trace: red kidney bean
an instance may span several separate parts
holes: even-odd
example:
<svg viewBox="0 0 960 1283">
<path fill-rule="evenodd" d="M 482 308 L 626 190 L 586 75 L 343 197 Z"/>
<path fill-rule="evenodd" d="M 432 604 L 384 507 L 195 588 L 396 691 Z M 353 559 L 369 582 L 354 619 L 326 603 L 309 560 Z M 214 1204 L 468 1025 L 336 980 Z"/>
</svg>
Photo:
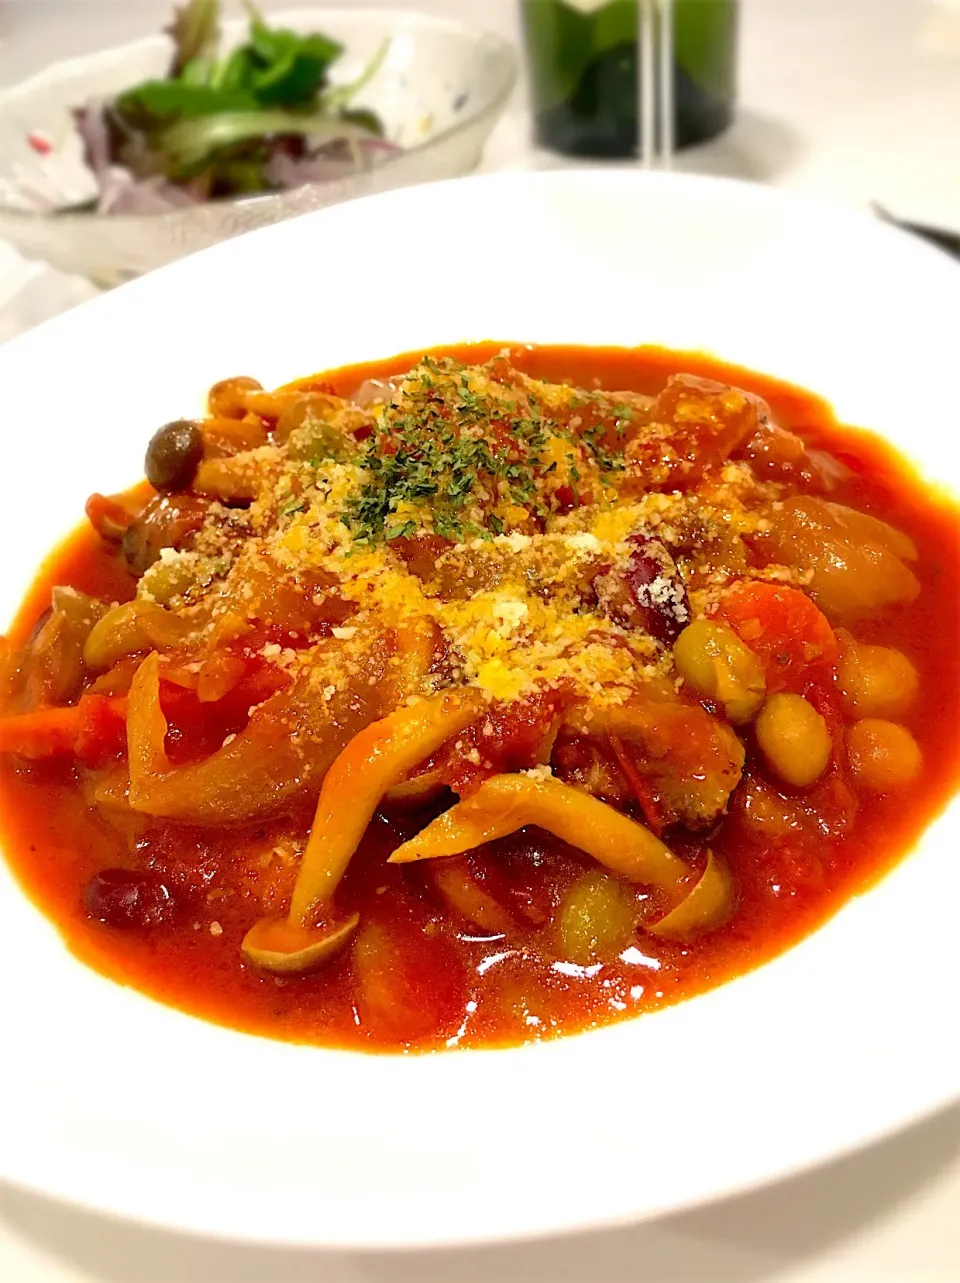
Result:
<svg viewBox="0 0 960 1283">
<path fill-rule="evenodd" d="M 177 907 L 172 892 L 155 873 L 119 868 L 107 868 L 94 875 L 87 884 L 84 893 L 84 906 L 89 916 L 107 925 L 119 928 L 146 928 L 157 925 L 171 918 Z"/>
<path fill-rule="evenodd" d="M 630 557 L 625 577 L 630 593 L 641 615 L 644 628 L 656 639 L 671 645 L 690 621 L 691 615 L 687 591 L 677 567 L 662 542 L 641 534 L 629 536 L 628 542 L 634 545 L 636 550 Z"/>
<path fill-rule="evenodd" d="M 599 602 L 609 616 L 627 627 L 639 627 L 664 644 L 672 644 L 691 618 L 688 595 L 678 567 L 662 541 L 646 534 L 638 533 L 628 537 L 627 541 L 633 549 L 625 565 L 612 568 L 595 580 L 594 587 Z"/>
</svg>

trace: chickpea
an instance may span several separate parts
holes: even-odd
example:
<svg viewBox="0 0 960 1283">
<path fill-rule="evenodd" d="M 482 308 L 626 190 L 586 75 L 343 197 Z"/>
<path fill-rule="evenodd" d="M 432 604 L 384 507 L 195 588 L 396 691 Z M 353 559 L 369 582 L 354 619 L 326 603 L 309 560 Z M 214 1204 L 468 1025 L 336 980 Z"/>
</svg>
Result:
<svg viewBox="0 0 960 1283">
<path fill-rule="evenodd" d="M 843 639 L 838 673 L 845 711 L 854 718 L 885 718 L 899 716 L 906 712 L 916 698 L 919 682 L 917 670 L 910 660 L 899 650 L 883 646 L 862 644 L 848 636 Z"/>
<path fill-rule="evenodd" d="M 782 693 L 768 697 L 756 720 L 755 727 L 757 741 L 770 768 L 784 781 L 796 787 L 805 787 L 815 782 L 826 768 L 832 749 L 832 742 L 825 720 L 808 701 L 798 694 Z"/>
<path fill-rule="evenodd" d="M 698 695 L 721 703 L 731 724 L 739 725 L 751 721 L 762 704 L 765 691 L 765 681 L 763 669 L 757 657 L 741 640 L 733 630 L 725 625 L 700 618 L 688 625 L 678 637 L 673 650 L 675 664 L 682 678 Z"/>
<path fill-rule="evenodd" d="M 565 958 L 580 965 L 587 965 L 614 957 L 632 941 L 636 928 L 636 904 L 632 895 L 616 878 L 597 872 L 583 877 L 569 891 L 562 904 L 557 924 L 561 951 Z"/>
<path fill-rule="evenodd" d="M 855 783 L 864 790 L 876 793 L 887 793 L 909 784 L 917 779 L 922 768 L 922 752 L 910 732 L 897 723 L 877 718 L 867 718 L 857 722 L 847 730 L 846 739 L 849 762 Z"/>
</svg>

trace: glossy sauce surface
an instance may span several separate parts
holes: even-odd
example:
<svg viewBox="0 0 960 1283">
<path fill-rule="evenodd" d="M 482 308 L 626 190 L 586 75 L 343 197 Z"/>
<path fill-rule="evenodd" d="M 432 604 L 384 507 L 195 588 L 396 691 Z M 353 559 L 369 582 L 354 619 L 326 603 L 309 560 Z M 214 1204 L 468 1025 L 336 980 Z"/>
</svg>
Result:
<svg viewBox="0 0 960 1283">
<path fill-rule="evenodd" d="M 2 846 L 26 892 L 56 921 L 73 951 L 93 967 L 197 1016 L 272 1037 L 374 1049 L 505 1044 L 603 1023 L 681 1000 L 752 968 L 801 939 L 891 866 L 956 789 L 960 759 L 960 522 L 956 508 L 923 487 L 891 449 L 865 432 L 838 426 L 825 404 L 796 388 L 695 355 L 652 350 L 513 348 L 510 359 L 532 376 L 581 385 L 656 393 L 674 371 L 696 373 L 758 393 L 769 402 L 777 422 L 842 462 L 849 471 L 830 498 L 881 517 L 915 539 L 922 592 L 913 604 L 886 609 L 856 628 L 858 640 L 900 648 L 920 670 L 920 697 L 904 720 L 924 752 L 923 776 L 910 790 L 862 803 L 851 833 L 833 838 L 827 798 L 822 826 L 758 825 L 749 809 L 750 780 L 763 780 L 764 769 L 749 745 L 746 775 L 720 825 L 710 835 L 671 837 L 676 853 L 701 863 L 707 842 L 729 862 L 739 886 L 739 909 L 726 926 L 688 946 L 642 934 L 613 961 L 583 967 L 550 955 L 551 918 L 564 891 L 594 865 L 569 847 L 536 830 L 504 839 L 470 857 L 473 875 L 508 909 L 515 925 L 507 935 L 470 926 L 445 909 L 428 868 L 385 864 L 388 853 L 424 826 L 424 812 L 396 811 L 375 818 L 342 886 L 342 907 L 360 910 L 367 929 L 363 950 L 345 953 L 314 975 L 292 978 L 261 974 L 240 962 L 239 944 L 250 921 L 243 897 L 244 880 L 275 878 L 280 899 L 289 887 L 289 848 L 309 828 L 310 812 L 234 830 L 212 830 L 171 822 L 154 824 L 138 849 L 138 859 L 177 891 L 180 912 L 156 929 L 120 930 L 89 918 L 83 890 L 98 871 L 130 862 L 128 841 L 86 806 L 75 767 L 62 761 L 30 764 L 0 758 Z M 67 583 L 95 596 L 123 600 L 136 584 L 87 527 L 50 558 L 19 615 L 10 637 L 22 643 L 48 604 L 52 585 Z M 338 393 L 346 396 L 368 378 L 406 371 L 416 358 L 404 356 L 327 375 Z M 503 344 L 441 349 L 463 361 L 483 362 Z"/>
</svg>

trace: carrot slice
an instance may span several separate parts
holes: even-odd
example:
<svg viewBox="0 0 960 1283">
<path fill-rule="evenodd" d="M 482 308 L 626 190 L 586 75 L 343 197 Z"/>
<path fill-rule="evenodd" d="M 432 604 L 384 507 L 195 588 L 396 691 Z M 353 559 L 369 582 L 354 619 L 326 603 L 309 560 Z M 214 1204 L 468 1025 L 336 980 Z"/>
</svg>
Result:
<svg viewBox="0 0 960 1283">
<path fill-rule="evenodd" d="M 42 708 L 0 720 L 0 753 L 11 753 L 34 760 L 76 755 L 88 762 L 98 763 L 120 751 L 124 745 L 126 699 L 87 694 L 83 696 L 77 706 Z"/>
<path fill-rule="evenodd" d="M 81 713 L 79 707 L 54 708 L 41 709 L 3 719 L 0 723 L 0 753 L 11 753 L 32 759 L 73 755 L 80 726 Z"/>
</svg>

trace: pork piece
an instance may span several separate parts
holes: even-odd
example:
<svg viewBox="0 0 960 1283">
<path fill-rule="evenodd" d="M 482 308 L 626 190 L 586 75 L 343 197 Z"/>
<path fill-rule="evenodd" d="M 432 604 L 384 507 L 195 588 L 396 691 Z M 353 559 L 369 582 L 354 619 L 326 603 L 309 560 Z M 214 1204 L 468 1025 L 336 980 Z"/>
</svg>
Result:
<svg viewBox="0 0 960 1283">
<path fill-rule="evenodd" d="M 580 703 L 565 715 L 565 730 L 588 738 L 620 741 L 650 794 L 642 800 L 646 811 L 649 802 L 658 814 L 662 828 L 678 823 L 694 831 L 708 828 L 725 812 L 730 796 L 740 780 L 745 757 L 743 747 L 732 728 L 700 707 L 659 691 L 652 695 L 636 694 L 622 704 L 598 707 Z"/>
<path fill-rule="evenodd" d="M 767 421 L 770 410 L 760 398 L 735 388 L 689 375 L 676 375 L 671 378 L 657 399 L 649 421 L 630 441 L 625 450 L 626 466 L 623 493 L 629 495 L 654 490 L 685 489 L 701 480 L 705 469 L 719 466 Z"/>
</svg>

